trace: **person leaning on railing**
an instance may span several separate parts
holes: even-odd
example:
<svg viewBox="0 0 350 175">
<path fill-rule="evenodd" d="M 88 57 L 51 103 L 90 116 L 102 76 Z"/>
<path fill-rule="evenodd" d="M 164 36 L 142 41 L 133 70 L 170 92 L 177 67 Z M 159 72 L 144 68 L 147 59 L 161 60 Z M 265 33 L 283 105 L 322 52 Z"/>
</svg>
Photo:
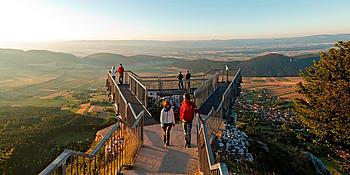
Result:
<svg viewBox="0 0 350 175">
<path fill-rule="evenodd" d="M 184 100 L 181 105 L 180 110 L 180 120 L 182 124 L 184 132 L 185 143 L 185 147 L 191 148 L 191 135 L 192 123 L 194 116 L 194 115 L 197 111 L 197 107 L 196 106 L 190 99 L 190 95 L 187 93 L 185 93 L 184 96 Z"/>
</svg>

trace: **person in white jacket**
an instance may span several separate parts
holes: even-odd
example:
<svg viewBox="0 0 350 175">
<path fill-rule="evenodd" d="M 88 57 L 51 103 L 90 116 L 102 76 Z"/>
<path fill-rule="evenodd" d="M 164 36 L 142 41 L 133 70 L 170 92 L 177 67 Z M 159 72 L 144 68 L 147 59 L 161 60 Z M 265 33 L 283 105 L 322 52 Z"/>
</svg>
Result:
<svg viewBox="0 0 350 175">
<path fill-rule="evenodd" d="M 110 71 L 112 77 L 115 81 L 116 73 L 116 69 L 114 65 L 112 65 L 112 67 Z"/>
<path fill-rule="evenodd" d="M 175 124 L 175 122 L 174 113 L 169 101 L 165 101 L 163 104 L 164 108 L 161 110 L 160 119 L 161 127 L 163 131 L 163 139 L 164 145 L 165 147 L 170 145 L 170 133 L 171 129 Z"/>
</svg>

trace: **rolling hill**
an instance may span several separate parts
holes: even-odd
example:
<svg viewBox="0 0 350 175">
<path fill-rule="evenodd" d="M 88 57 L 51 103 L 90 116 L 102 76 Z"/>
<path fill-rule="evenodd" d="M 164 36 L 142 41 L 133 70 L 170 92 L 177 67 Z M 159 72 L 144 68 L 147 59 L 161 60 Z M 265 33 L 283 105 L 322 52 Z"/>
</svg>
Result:
<svg viewBox="0 0 350 175">
<path fill-rule="evenodd" d="M 121 62 L 128 69 L 139 72 L 153 72 L 164 73 L 169 68 L 189 69 L 194 73 L 205 72 L 210 69 L 223 67 L 227 65 L 232 68 L 241 68 L 244 76 L 297 76 L 299 71 L 312 64 L 314 61 L 320 58 L 316 55 L 304 55 L 296 57 L 289 57 L 284 55 L 273 53 L 260 56 L 244 61 L 216 61 L 205 59 L 190 60 L 184 59 L 160 57 L 147 55 L 125 56 L 117 54 L 107 53 L 98 53 L 83 57 L 78 57 L 71 54 L 59 52 L 54 52 L 43 50 L 31 50 L 27 51 L 8 49 L 0 49 L 0 70 L 5 73 L 21 73 L 21 71 L 28 71 L 42 73 L 65 73 L 73 70 L 77 73 L 84 70 L 96 71 L 96 73 L 102 73 L 112 65 L 117 65 Z"/>
</svg>

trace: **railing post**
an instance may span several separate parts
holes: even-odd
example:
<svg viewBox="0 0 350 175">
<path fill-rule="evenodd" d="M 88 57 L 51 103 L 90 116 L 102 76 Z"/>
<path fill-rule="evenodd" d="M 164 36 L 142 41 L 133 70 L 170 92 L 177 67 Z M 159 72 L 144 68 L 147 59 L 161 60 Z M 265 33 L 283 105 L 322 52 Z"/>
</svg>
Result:
<svg viewBox="0 0 350 175">
<path fill-rule="evenodd" d="M 144 140 L 143 135 L 144 121 L 144 114 L 142 115 L 141 124 L 141 143 L 142 145 Z"/>
<path fill-rule="evenodd" d="M 61 171 L 60 175 L 66 175 L 66 162 L 65 162 L 62 164 Z"/>
<path fill-rule="evenodd" d="M 145 93 L 144 96 L 145 94 L 145 98 L 144 101 L 145 99 L 145 104 L 144 104 L 147 109 L 148 105 L 148 94 L 147 89 L 145 89 Z"/>
</svg>

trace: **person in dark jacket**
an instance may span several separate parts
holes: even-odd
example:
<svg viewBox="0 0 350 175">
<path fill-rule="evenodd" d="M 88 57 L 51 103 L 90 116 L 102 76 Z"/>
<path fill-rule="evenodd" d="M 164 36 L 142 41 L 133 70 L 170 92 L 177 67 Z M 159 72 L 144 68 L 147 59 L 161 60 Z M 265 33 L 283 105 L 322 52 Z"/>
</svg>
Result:
<svg viewBox="0 0 350 175">
<path fill-rule="evenodd" d="M 186 84 L 187 87 L 186 88 L 190 93 L 191 88 L 190 85 L 190 81 L 191 75 L 188 69 L 187 72 L 185 76 L 187 86 Z"/>
<path fill-rule="evenodd" d="M 182 80 L 184 76 L 183 76 L 181 72 L 179 72 L 179 74 L 177 76 L 179 83 L 178 81 L 179 90 L 180 90 L 184 89 L 183 82 L 183 80 Z"/>
<path fill-rule="evenodd" d="M 191 101 L 190 100 L 190 95 L 187 93 L 185 93 L 184 96 L 184 100 L 181 105 L 180 110 L 180 120 L 182 124 L 184 132 L 185 142 L 185 147 L 191 148 L 191 136 L 192 122 L 197 109 L 196 105 Z"/>
</svg>

